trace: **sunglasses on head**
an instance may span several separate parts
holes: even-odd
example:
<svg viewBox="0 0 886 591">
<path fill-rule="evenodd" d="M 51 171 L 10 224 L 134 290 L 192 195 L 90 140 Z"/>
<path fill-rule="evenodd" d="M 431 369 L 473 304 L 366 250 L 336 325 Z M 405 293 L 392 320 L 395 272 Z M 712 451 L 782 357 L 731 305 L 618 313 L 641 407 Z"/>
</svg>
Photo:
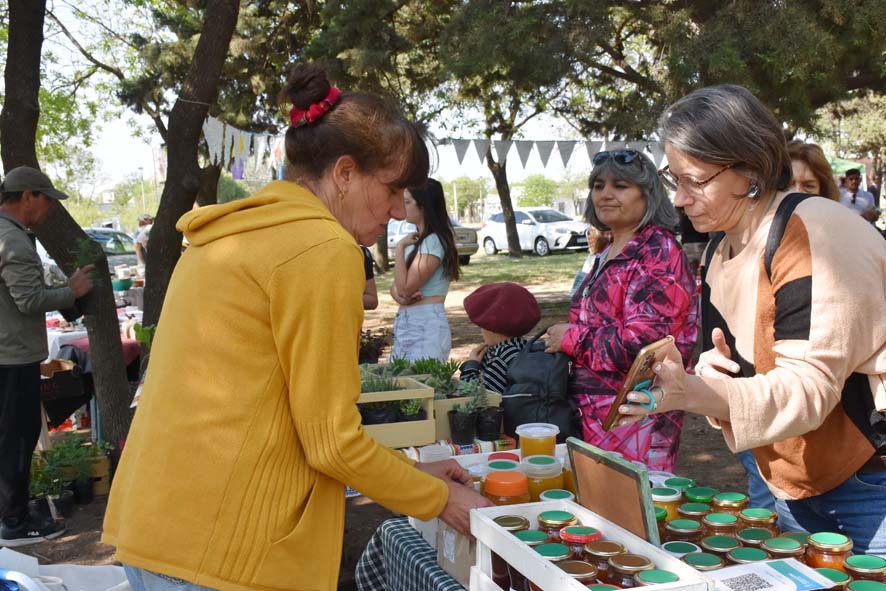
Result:
<svg viewBox="0 0 886 591">
<path fill-rule="evenodd" d="M 615 160 L 618 164 L 625 165 L 629 164 L 639 158 L 640 152 L 630 149 L 620 149 L 622 150 L 608 151 L 602 151 L 595 154 L 592 160 L 593 165 L 598 165 L 611 158 Z"/>
</svg>

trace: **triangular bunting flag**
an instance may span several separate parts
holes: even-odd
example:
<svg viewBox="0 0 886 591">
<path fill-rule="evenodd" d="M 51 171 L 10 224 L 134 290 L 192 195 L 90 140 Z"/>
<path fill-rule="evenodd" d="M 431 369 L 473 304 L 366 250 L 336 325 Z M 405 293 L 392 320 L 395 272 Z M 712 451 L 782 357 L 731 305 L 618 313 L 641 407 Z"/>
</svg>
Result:
<svg viewBox="0 0 886 591">
<path fill-rule="evenodd" d="M 216 118 L 212 117 L 208 117 L 204 122 L 203 127 L 203 135 L 208 147 L 209 160 L 211 164 L 216 164 L 221 156 L 224 134 L 224 124 Z"/>
<path fill-rule="evenodd" d="M 513 142 L 509 140 L 497 140 L 493 142 L 496 153 L 498 162 L 501 163 L 505 161 Z"/>
<path fill-rule="evenodd" d="M 563 162 L 564 167 L 568 166 L 568 162 L 571 157 L 572 153 L 577 142 L 570 140 L 562 140 L 557 142 L 557 146 Z"/>
<path fill-rule="evenodd" d="M 264 158 L 267 147 L 268 139 L 267 135 L 261 134 L 263 135 L 256 135 L 254 141 L 254 166 L 253 171 L 256 172 Z"/>
<path fill-rule="evenodd" d="M 489 140 L 483 139 L 474 139 L 473 143 L 477 153 L 482 163 L 486 163 L 486 153 L 488 150 L 490 144 Z"/>
<path fill-rule="evenodd" d="M 534 142 L 530 141 L 525 141 L 519 140 L 515 142 L 517 151 L 521 161 L 523 167 L 525 168 Z"/>
<path fill-rule="evenodd" d="M 600 151 L 602 147 L 604 142 L 601 140 L 596 140 L 594 141 L 587 141 L 585 145 L 588 155 L 589 159 L 593 162 L 593 157 Z"/>
<path fill-rule="evenodd" d="M 536 141 L 535 144 L 542 162 L 543 166 L 546 167 L 550 156 L 554 147 L 556 143 L 555 141 Z"/>
<path fill-rule="evenodd" d="M 231 159 L 232 151 L 234 144 L 235 135 L 239 134 L 239 130 L 226 124 L 225 131 L 224 148 L 221 160 L 219 163 L 223 168 L 228 169 Z"/>
<path fill-rule="evenodd" d="M 469 146 L 470 146 L 471 140 L 459 139 L 454 139 L 453 144 L 455 148 L 457 158 L 459 164 L 462 164 L 465 155 Z"/>
</svg>

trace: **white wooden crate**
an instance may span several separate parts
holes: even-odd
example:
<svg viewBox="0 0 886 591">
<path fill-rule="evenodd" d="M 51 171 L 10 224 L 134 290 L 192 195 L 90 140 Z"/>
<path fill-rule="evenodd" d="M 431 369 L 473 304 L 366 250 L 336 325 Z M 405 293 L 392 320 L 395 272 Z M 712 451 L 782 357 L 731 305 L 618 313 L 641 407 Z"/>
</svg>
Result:
<svg viewBox="0 0 886 591">
<path fill-rule="evenodd" d="M 536 527 L 538 514 L 544 511 L 557 510 L 567 511 L 575 515 L 582 525 L 596 528 L 601 531 L 605 539 L 621 543 L 631 552 L 643 555 L 651 559 L 657 568 L 673 572 L 681 579 L 677 582 L 652 586 L 658 591 L 714 591 L 714 582 L 688 565 L 641 538 L 572 501 L 550 501 L 546 502 L 476 509 L 471 511 L 471 532 L 477 538 L 476 577 L 472 571 L 470 591 L 486 591 L 491 588 L 485 582 L 492 577 L 491 552 L 496 553 L 544 591 L 586 591 L 585 587 L 494 522 L 494 518 L 503 515 L 519 515 L 527 518 Z"/>
</svg>

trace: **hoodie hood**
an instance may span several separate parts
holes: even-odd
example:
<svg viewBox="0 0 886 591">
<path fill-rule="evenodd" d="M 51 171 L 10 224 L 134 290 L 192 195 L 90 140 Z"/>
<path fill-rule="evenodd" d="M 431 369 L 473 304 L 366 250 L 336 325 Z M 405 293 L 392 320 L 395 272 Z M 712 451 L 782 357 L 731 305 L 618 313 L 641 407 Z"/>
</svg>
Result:
<svg viewBox="0 0 886 591">
<path fill-rule="evenodd" d="M 191 245 L 202 245 L 227 236 L 306 219 L 326 219 L 338 222 L 318 197 L 300 185 L 287 181 L 273 181 L 261 189 L 253 196 L 224 204 L 208 206 L 196 209 L 182 216 L 175 227 L 184 234 Z"/>
</svg>

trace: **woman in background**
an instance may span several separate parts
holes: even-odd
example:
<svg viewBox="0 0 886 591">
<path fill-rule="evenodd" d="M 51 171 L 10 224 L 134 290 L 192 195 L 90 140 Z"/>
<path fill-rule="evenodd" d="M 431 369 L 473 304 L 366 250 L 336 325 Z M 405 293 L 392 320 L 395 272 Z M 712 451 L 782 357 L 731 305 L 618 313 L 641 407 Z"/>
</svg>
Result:
<svg viewBox="0 0 886 591">
<path fill-rule="evenodd" d="M 840 193 L 831 168 L 821 148 L 815 144 L 794 140 L 787 144 L 788 150 L 791 160 L 793 179 L 789 191 L 821 196 L 834 201 L 839 201 Z"/>
</svg>

